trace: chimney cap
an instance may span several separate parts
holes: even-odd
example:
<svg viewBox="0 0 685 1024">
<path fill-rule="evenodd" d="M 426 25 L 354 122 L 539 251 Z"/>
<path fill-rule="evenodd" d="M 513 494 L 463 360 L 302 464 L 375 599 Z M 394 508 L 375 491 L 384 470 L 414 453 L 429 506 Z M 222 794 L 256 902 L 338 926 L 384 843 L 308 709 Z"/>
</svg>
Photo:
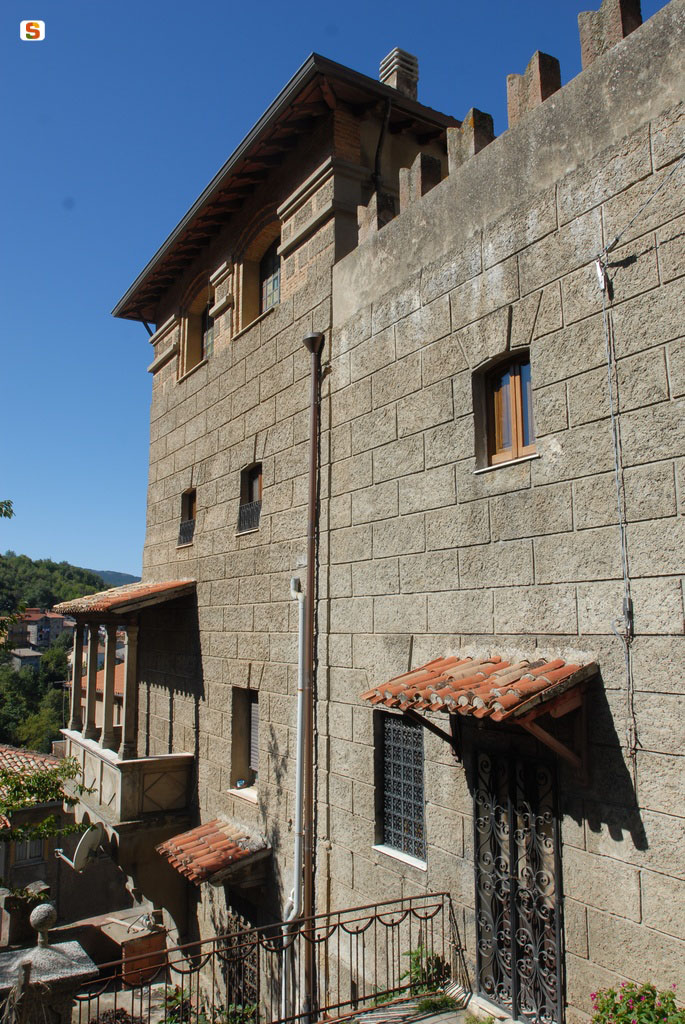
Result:
<svg viewBox="0 0 685 1024">
<path fill-rule="evenodd" d="M 399 48 L 395 47 L 380 63 L 379 72 L 379 78 L 382 83 L 394 88 L 413 99 L 417 99 L 417 87 L 419 76 L 419 67 L 417 57 Z"/>
</svg>

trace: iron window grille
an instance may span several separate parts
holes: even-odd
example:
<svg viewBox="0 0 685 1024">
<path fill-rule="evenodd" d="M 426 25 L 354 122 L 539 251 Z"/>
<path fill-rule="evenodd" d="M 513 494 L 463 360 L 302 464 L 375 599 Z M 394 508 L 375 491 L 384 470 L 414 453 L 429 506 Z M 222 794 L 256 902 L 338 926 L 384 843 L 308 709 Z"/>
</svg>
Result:
<svg viewBox="0 0 685 1024">
<path fill-rule="evenodd" d="M 423 734 L 420 726 L 394 715 L 384 715 L 382 721 L 383 761 L 382 765 L 383 803 L 383 844 L 422 860 L 426 860 L 426 850 L 424 808 L 424 775 Z"/>
<path fill-rule="evenodd" d="M 193 541 L 195 525 L 195 518 L 185 520 L 180 522 L 178 541 L 178 545 L 182 545 L 189 544 Z"/>
<path fill-rule="evenodd" d="M 239 533 L 257 529 L 259 525 L 261 509 L 261 500 L 257 500 L 239 505 L 238 526 Z"/>
<path fill-rule="evenodd" d="M 238 520 L 238 533 L 256 530 L 259 526 L 262 500 L 262 463 L 256 463 L 244 469 L 241 474 L 240 502 Z"/>
<path fill-rule="evenodd" d="M 178 538 L 178 545 L 190 544 L 193 540 L 196 520 L 197 503 L 196 492 L 195 488 L 187 491 L 182 495 L 181 502 L 181 519 Z"/>
</svg>

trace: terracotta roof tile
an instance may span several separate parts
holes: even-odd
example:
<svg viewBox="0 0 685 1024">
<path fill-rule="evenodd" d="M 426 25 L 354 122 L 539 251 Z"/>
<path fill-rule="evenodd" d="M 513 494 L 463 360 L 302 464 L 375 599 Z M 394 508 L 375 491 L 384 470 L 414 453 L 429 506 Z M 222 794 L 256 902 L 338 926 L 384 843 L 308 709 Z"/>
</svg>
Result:
<svg viewBox="0 0 685 1024">
<path fill-rule="evenodd" d="M 118 587 L 55 605 L 54 610 L 62 614 L 84 614 L 101 612 L 122 613 L 175 598 L 194 591 L 196 583 L 191 579 L 151 583 L 139 582 Z"/>
<path fill-rule="evenodd" d="M 156 847 L 158 853 L 165 857 L 173 867 L 195 884 L 205 881 L 234 864 L 256 854 L 268 850 L 268 844 L 262 836 L 251 833 L 248 829 L 217 818 L 168 840 Z"/>
<path fill-rule="evenodd" d="M 519 717 L 536 705 L 551 700 L 569 688 L 597 673 L 598 665 L 591 660 L 579 659 L 570 663 L 561 658 L 548 659 L 540 656 L 533 658 L 507 658 L 498 654 L 485 657 L 467 657 L 451 656 L 434 659 L 426 664 L 394 678 L 362 694 L 361 699 L 373 706 L 382 705 L 404 711 L 418 711 L 429 710 L 495 720 Z"/>
<path fill-rule="evenodd" d="M 56 766 L 59 762 L 59 758 L 46 754 L 0 743 L 0 769 L 23 775 L 30 774 L 36 769 L 42 769 Z M 12 827 L 9 818 L 4 815 L 0 814 L 0 829 Z"/>
<path fill-rule="evenodd" d="M 59 759 L 51 755 L 3 744 L 0 744 L 0 768 L 23 774 L 31 771 L 36 768 L 53 767 L 59 763 Z"/>
</svg>

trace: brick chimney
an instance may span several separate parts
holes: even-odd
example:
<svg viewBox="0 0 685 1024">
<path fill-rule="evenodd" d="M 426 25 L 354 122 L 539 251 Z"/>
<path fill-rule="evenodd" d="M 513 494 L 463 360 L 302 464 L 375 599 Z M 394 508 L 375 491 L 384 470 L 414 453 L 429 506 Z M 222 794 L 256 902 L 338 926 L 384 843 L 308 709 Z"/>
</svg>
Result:
<svg viewBox="0 0 685 1024">
<path fill-rule="evenodd" d="M 417 88 L 419 76 L 418 59 L 413 55 L 399 48 L 395 48 L 380 62 L 379 78 L 382 83 L 395 89 L 411 99 L 417 100 Z"/>
</svg>

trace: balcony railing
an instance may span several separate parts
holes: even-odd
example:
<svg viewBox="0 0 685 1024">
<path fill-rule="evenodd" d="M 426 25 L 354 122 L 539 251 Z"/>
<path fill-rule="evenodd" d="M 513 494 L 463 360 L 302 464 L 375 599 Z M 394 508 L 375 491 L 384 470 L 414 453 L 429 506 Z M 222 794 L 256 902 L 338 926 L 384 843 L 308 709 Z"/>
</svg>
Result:
<svg viewBox="0 0 685 1024">
<path fill-rule="evenodd" d="M 261 500 L 250 502 L 239 505 L 238 527 L 236 532 L 240 533 L 257 529 L 259 525 L 261 509 Z"/>
<path fill-rule="evenodd" d="M 285 1021 L 324 1018 L 329 1021 L 395 999 L 446 989 L 466 995 L 470 989 L 461 941 L 449 893 L 438 893 L 353 908 L 298 921 L 286 932 L 282 923 L 239 931 L 160 952 L 153 951 L 101 966 L 100 977 L 79 992 L 73 1020 L 79 1024 L 112 1019 L 117 1012 L 154 1024 L 171 1024 L 178 1021 L 207 1024 L 281 1024 Z M 305 950 L 314 943 L 315 985 L 313 1008 L 309 1007 L 303 983 Z M 289 1003 L 284 1014 L 281 987 L 285 963 L 289 981 Z"/>
<path fill-rule="evenodd" d="M 190 544 L 193 540 L 195 525 L 195 518 L 181 521 L 180 525 L 178 539 L 178 545 Z"/>
</svg>

